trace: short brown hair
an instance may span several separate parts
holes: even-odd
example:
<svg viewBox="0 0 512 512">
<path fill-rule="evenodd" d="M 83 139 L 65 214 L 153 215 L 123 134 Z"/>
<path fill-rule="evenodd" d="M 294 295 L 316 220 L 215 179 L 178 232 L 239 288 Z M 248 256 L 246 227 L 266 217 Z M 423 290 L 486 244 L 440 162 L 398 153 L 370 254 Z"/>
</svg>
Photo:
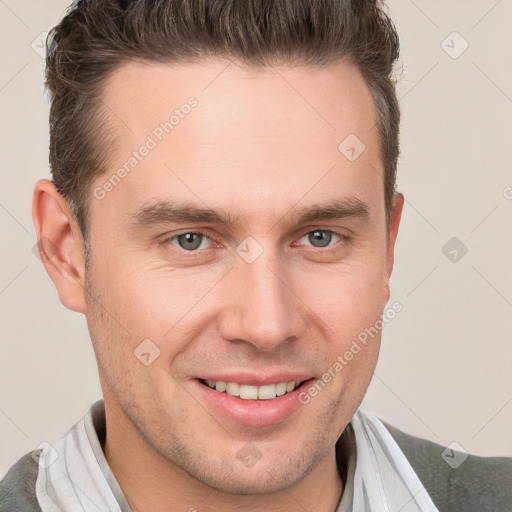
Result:
<svg viewBox="0 0 512 512">
<path fill-rule="evenodd" d="M 102 99 L 102 91 L 108 76 L 120 65 L 130 60 L 181 63 L 213 57 L 224 57 L 251 66 L 266 66 L 281 62 L 314 66 L 321 66 L 343 58 L 356 65 L 364 77 L 372 94 L 378 114 L 378 133 L 384 170 L 384 189 L 387 226 L 389 222 L 392 198 L 395 191 L 396 171 L 399 152 L 399 127 L 400 113 L 392 72 L 400 50 L 396 28 L 378 0 L 97 0 L 80 0 L 72 5 L 63 19 L 50 33 L 47 40 L 46 85 L 50 93 L 50 164 L 53 183 L 68 202 L 86 241 L 88 230 L 88 200 L 94 178 L 106 171 L 112 151 L 112 135 L 105 120 L 107 108 Z"/>
</svg>

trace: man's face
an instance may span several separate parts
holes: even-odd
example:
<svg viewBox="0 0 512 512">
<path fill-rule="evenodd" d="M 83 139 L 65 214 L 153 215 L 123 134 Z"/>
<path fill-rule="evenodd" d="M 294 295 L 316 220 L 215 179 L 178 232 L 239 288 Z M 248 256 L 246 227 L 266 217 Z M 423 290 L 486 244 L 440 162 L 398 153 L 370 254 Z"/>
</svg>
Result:
<svg viewBox="0 0 512 512">
<path fill-rule="evenodd" d="M 211 487 L 234 493 L 270 493 L 298 482 L 332 451 L 334 443 L 358 407 L 370 382 L 378 355 L 381 334 L 374 337 L 306 406 L 298 398 L 342 356 L 361 332 L 374 325 L 389 298 L 389 248 L 386 238 L 382 164 L 377 141 L 377 116 L 370 92 L 358 70 L 342 62 L 318 70 L 286 67 L 246 71 L 222 61 L 190 65 L 125 64 L 112 75 L 104 92 L 110 125 L 116 136 L 109 171 L 95 180 L 90 206 L 91 263 L 86 276 L 87 320 L 98 362 L 109 425 L 127 434 L 135 432 L 162 457 Z M 210 388 L 204 380 L 233 382 L 249 386 L 308 381 L 295 391 L 269 400 L 243 400 Z M 353 215 L 300 219 L 310 209 L 330 206 L 342 202 Z M 170 206 L 214 210 L 223 220 L 168 215 Z M 337 147 L 352 133 L 367 147 L 356 159 L 361 146 Z M 125 169 L 109 186 L 104 183 L 124 165 Z M 283 390 L 268 385 L 261 393 Z M 247 464 L 245 455 L 254 456 L 255 463 Z M 174 113 L 172 128 L 165 124 Z M 250 397 L 255 388 L 243 387 Z"/>
</svg>

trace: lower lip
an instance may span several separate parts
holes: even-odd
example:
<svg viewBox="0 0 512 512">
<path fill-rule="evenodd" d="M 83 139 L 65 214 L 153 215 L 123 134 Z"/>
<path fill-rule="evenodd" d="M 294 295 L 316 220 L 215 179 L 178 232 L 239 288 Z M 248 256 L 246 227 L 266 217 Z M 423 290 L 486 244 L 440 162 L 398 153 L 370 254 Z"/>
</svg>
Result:
<svg viewBox="0 0 512 512">
<path fill-rule="evenodd" d="M 265 400 L 245 400 L 238 397 L 232 396 L 224 392 L 219 392 L 202 383 L 195 378 L 192 382 L 198 387 L 199 391 L 213 409 L 231 421 L 240 424 L 253 427 L 260 427 L 272 425 L 280 423 L 288 417 L 302 405 L 298 398 L 300 394 L 313 379 L 306 381 L 298 388 L 293 391 L 273 399 Z"/>
</svg>

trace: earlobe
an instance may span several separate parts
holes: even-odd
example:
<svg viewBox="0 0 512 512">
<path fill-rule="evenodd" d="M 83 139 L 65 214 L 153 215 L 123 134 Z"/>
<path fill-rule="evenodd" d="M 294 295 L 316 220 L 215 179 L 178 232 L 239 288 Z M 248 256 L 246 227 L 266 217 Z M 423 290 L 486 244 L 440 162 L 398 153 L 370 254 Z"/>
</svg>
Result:
<svg viewBox="0 0 512 512">
<path fill-rule="evenodd" d="M 66 201 L 53 184 L 48 179 L 42 179 L 37 182 L 34 189 L 32 205 L 32 216 L 37 235 L 39 254 L 47 272 L 56 286 L 60 301 L 69 309 L 78 312 L 85 313 L 86 305 L 83 276 L 85 259 L 83 238 Z"/>
<path fill-rule="evenodd" d="M 388 239 L 386 251 L 386 268 L 385 285 L 386 303 L 390 296 L 389 281 L 393 270 L 394 260 L 394 249 L 402 214 L 404 202 L 404 196 L 401 192 L 396 192 L 393 197 L 392 205 L 390 215 L 390 219 L 388 233 Z"/>
</svg>

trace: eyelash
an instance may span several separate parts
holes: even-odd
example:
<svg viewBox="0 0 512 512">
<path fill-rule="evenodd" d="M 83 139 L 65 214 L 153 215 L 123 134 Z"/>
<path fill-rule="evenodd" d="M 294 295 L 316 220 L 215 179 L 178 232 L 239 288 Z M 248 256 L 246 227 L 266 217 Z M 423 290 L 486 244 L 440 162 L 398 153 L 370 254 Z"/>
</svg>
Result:
<svg viewBox="0 0 512 512">
<path fill-rule="evenodd" d="M 299 237 L 299 240 L 305 236 L 316 231 L 320 231 L 333 234 L 340 238 L 340 243 L 323 247 L 319 247 L 309 246 L 327 254 L 334 251 L 338 248 L 338 244 L 347 244 L 351 241 L 351 236 L 347 235 L 335 230 L 327 229 L 321 229 L 317 228 L 306 232 Z M 204 231 L 199 229 L 192 231 L 193 230 L 185 231 L 169 236 L 164 239 L 161 244 L 164 245 L 170 245 L 170 242 L 180 236 L 186 234 L 195 234 L 203 236 L 213 242 L 218 243 L 215 239 L 213 239 Z M 207 249 L 196 249 L 191 251 L 187 251 L 178 247 L 174 246 L 179 251 L 186 254 L 190 258 Z"/>
</svg>

